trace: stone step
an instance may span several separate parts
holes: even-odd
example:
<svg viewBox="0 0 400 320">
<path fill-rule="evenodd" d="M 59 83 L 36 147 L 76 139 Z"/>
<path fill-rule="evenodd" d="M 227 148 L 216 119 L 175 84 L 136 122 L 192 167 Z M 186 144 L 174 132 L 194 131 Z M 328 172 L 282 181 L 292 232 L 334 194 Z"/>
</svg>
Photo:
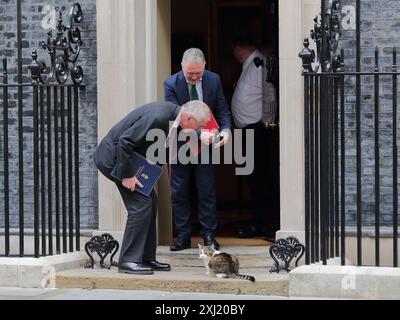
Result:
<svg viewBox="0 0 400 320">
<path fill-rule="evenodd" d="M 221 251 L 238 256 L 241 274 L 250 275 L 256 278 L 255 284 L 247 280 L 233 279 L 224 279 L 212 278 L 205 274 L 206 270 L 202 262 L 199 258 L 199 251 L 195 248 L 174 252 L 169 251 L 169 247 L 159 246 L 157 250 L 157 260 L 172 264 L 172 270 L 168 272 L 157 272 L 152 275 L 139 275 L 119 274 L 117 268 L 101 269 L 96 261 L 95 269 L 87 269 L 83 268 L 59 272 L 56 275 L 56 288 L 81 288 L 92 289 L 96 288 L 107 289 L 156 290 L 175 292 L 196 292 L 230 294 L 242 294 L 288 296 L 288 273 L 272 274 L 269 271 L 274 262 L 269 256 L 267 247 L 224 247 Z"/>
<path fill-rule="evenodd" d="M 274 263 L 269 254 L 269 247 L 224 247 L 220 250 L 222 251 L 238 257 L 240 268 L 252 268 L 256 267 L 261 268 L 266 268 L 270 269 Z M 199 250 L 195 248 L 188 249 L 176 252 L 171 252 L 167 246 L 159 246 L 157 249 L 157 260 L 161 262 L 168 263 L 175 267 L 200 267 L 205 265 L 199 257 Z M 99 264 L 99 257 L 94 253 L 95 264 Z M 106 259 L 106 264 L 110 261 Z M 117 259 L 113 260 L 117 262 Z"/>
<path fill-rule="evenodd" d="M 170 292 L 197 292 L 208 293 L 235 294 L 239 295 L 244 294 L 261 295 L 288 296 L 288 281 L 289 277 L 287 273 L 277 274 L 272 274 L 263 268 L 241 268 L 240 274 L 253 275 L 257 281 L 253 283 L 247 280 L 233 279 L 225 279 L 211 278 L 205 274 L 205 269 L 202 267 L 176 267 L 168 272 L 157 272 L 152 275 L 131 275 L 118 273 L 118 269 L 114 267 L 109 270 L 105 269 L 77 269 L 60 272 L 56 274 L 56 287 L 61 289 L 72 288 L 97 289 L 115 289 L 138 290 L 158 290 Z"/>
<path fill-rule="evenodd" d="M 240 268 L 269 268 L 273 266 L 273 261 L 270 257 L 266 247 L 224 247 L 222 251 L 238 257 Z M 203 261 L 199 257 L 199 250 L 194 248 L 176 252 L 170 252 L 168 247 L 159 247 L 157 254 L 157 259 L 162 262 L 168 263 L 176 267 L 199 267 L 204 266 Z"/>
</svg>

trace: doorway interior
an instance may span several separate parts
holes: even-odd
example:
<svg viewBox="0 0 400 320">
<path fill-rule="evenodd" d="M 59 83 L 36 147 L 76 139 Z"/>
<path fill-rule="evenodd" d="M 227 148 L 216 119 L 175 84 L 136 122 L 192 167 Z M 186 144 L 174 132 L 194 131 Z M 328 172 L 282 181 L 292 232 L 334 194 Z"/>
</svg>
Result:
<svg viewBox="0 0 400 320">
<path fill-rule="evenodd" d="M 206 57 L 208 70 L 218 73 L 221 77 L 224 92 L 228 105 L 230 105 L 234 89 L 234 85 L 241 73 L 241 66 L 233 56 L 231 42 L 235 33 L 245 30 L 249 31 L 260 46 L 267 44 L 272 45 L 274 57 L 279 58 L 278 5 L 278 0 L 171 0 L 171 69 L 173 74 L 181 70 L 181 59 L 185 50 L 192 47 L 196 47 L 202 49 Z M 236 237 L 238 229 L 251 221 L 251 200 L 245 177 L 235 175 L 235 165 L 217 165 L 216 171 L 217 208 L 218 230 L 216 237 Z M 268 164 L 270 180 L 268 186 L 270 198 L 265 208 L 266 223 L 270 226 L 269 233 L 274 234 L 279 228 L 280 209 L 279 204 L 279 128 L 275 128 L 276 132 L 270 148 L 270 157 Z M 196 199 L 193 184 L 192 201 L 193 212 L 192 213 L 193 235 L 199 234 L 200 228 L 194 203 Z"/>
</svg>

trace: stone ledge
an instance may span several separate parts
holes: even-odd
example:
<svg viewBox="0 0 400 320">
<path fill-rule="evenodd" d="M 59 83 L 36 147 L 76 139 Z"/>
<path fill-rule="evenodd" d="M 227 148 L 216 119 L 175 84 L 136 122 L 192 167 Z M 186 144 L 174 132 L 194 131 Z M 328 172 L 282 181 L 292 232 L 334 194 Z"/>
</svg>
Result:
<svg viewBox="0 0 400 320">
<path fill-rule="evenodd" d="M 310 297 L 333 298 L 356 299 L 400 299 L 400 269 L 396 268 L 381 267 L 333 266 L 311 265 L 307 266 L 302 266 L 289 273 L 289 297 Z"/>
<path fill-rule="evenodd" d="M 52 256 L 36 258 L 10 258 L 4 257 L 0 258 L 0 287 L 42 288 L 55 288 L 55 277 L 56 273 L 64 270 L 77 268 L 78 267 L 83 266 L 87 259 L 83 252 L 76 252 L 74 253 L 70 253 Z"/>
</svg>

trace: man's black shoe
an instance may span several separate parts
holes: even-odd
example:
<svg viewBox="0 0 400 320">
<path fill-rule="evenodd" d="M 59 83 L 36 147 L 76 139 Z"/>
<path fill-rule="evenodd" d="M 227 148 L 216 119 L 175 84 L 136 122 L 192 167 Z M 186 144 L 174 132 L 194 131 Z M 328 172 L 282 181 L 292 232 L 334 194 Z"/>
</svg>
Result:
<svg viewBox="0 0 400 320">
<path fill-rule="evenodd" d="M 207 235 L 203 237 L 203 241 L 205 246 L 211 246 L 213 244 L 215 249 L 218 250 L 220 249 L 220 245 L 215 239 L 215 238 L 210 235 Z"/>
<path fill-rule="evenodd" d="M 153 260 L 151 261 L 147 261 L 143 263 L 144 265 L 149 267 L 153 269 L 155 271 L 169 271 L 171 270 L 171 266 L 169 264 L 163 263 L 158 262 L 158 261 Z"/>
<path fill-rule="evenodd" d="M 178 240 L 171 246 L 170 247 L 170 251 L 180 251 L 186 249 L 191 248 L 191 240 L 189 239 L 185 240 Z"/>
<path fill-rule="evenodd" d="M 147 265 L 140 263 L 127 262 L 123 263 L 119 263 L 119 267 L 118 272 L 120 273 L 124 273 L 142 275 L 150 275 L 154 273 L 154 271 L 151 267 L 145 266 Z"/>
</svg>

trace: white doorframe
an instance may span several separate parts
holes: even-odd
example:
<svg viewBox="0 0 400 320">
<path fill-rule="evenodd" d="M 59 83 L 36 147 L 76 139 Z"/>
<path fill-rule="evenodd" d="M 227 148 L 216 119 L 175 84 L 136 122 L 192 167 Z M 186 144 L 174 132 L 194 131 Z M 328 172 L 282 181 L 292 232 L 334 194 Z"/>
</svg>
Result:
<svg viewBox="0 0 400 320">
<path fill-rule="evenodd" d="M 280 162 L 281 228 L 276 238 L 285 238 L 291 235 L 297 236 L 304 244 L 304 222 L 305 194 L 304 137 L 304 118 L 303 93 L 302 64 L 298 54 L 302 48 L 304 38 L 308 37 L 313 26 L 313 17 L 320 13 L 320 0 L 280 0 L 279 4 L 280 78 Z"/>
</svg>

